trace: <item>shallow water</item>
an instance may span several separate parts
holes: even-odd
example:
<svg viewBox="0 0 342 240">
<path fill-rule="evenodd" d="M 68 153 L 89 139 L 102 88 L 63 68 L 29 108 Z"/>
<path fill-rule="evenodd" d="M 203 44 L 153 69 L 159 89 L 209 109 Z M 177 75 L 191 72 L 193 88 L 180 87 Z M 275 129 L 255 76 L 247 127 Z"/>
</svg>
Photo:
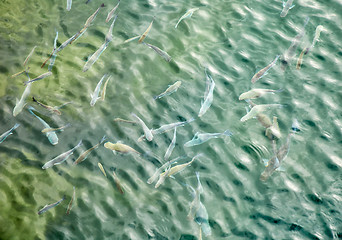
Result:
<svg viewBox="0 0 342 240">
<path fill-rule="evenodd" d="M 285 18 L 280 18 L 282 1 L 171 1 L 121 1 L 113 33 L 114 39 L 89 71 L 82 72 L 85 62 L 103 43 L 110 24 L 104 21 L 109 10 L 116 5 L 116 1 L 102 1 L 106 4 L 84 35 L 59 53 L 52 71 L 54 75 L 33 84 L 28 103 L 39 111 L 39 115 L 54 128 L 71 122 L 72 126 L 58 133 L 59 144 L 53 147 L 42 133 L 42 124 L 25 109 L 16 117 L 11 116 L 13 109 L 24 90 L 25 74 L 13 79 L 11 75 L 23 69 L 23 62 L 33 47 L 38 45 L 28 64 L 30 77 L 34 78 L 48 70 L 39 68 L 53 48 L 56 29 L 59 33 L 58 46 L 80 30 L 87 19 L 102 2 L 93 0 L 88 5 L 83 1 L 74 1 L 70 12 L 66 12 L 66 1 L 39 0 L 33 1 L 0 1 L 0 22 L 0 135 L 18 122 L 22 125 L 0 145 L 0 239 L 121 239 L 198 239 L 199 224 L 186 220 L 192 198 L 184 183 L 197 187 L 195 172 L 199 172 L 204 191 L 201 200 L 208 212 L 212 235 L 202 239 L 335 239 L 342 238 L 341 204 L 342 198 L 341 119 L 342 30 L 341 2 L 337 1 L 294 1 L 295 6 Z M 188 162 L 195 154 L 204 153 L 192 165 L 156 189 L 145 181 L 164 163 L 163 156 L 173 137 L 173 131 L 155 136 L 153 142 L 137 141 L 143 132 L 140 126 L 112 121 L 117 117 L 133 120 L 130 113 L 135 112 L 151 128 L 196 117 L 205 91 L 205 66 L 216 83 L 212 107 L 200 119 L 177 129 L 177 143 L 171 157 L 188 156 L 177 164 Z M 262 159 L 272 157 L 271 143 L 264 134 L 265 130 L 255 118 L 241 123 L 240 118 L 246 114 L 247 103 L 238 99 L 238 95 L 252 88 L 284 89 L 279 93 L 266 95 L 253 101 L 258 104 L 279 103 L 285 107 L 266 112 L 269 117 L 277 116 L 282 136 L 277 145 L 284 143 L 294 118 L 298 119 L 301 131 L 292 137 L 290 150 L 282 165 L 284 172 L 275 172 L 265 183 L 258 179 L 265 168 Z M 293 60 L 284 72 L 279 61 L 267 74 L 253 85 L 249 82 L 254 74 L 288 49 L 292 40 L 301 30 L 306 16 L 310 17 L 306 32 Z M 83 162 L 76 166 L 71 163 L 85 150 L 98 143 L 104 134 L 110 142 L 123 141 L 143 154 L 115 155 L 101 145 Z M 124 40 L 142 34 L 155 16 L 155 22 L 145 41 L 159 47 L 173 58 L 169 64 L 152 50 L 134 41 L 124 44 Z M 190 148 L 182 147 L 197 132 L 222 132 L 227 129 L 234 133 L 231 138 L 221 137 Z M 91 94 L 102 76 L 107 73 L 113 76 L 107 87 L 106 99 L 90 106 Z M 84 144 L 65 163 L 46 170 L 41 169 L 45 162 L 74 147 L 81 138 Z M 325 28 L 315 46 L 304 58 L 301 70 L 296 70 L 296 61 L 303 48 L 311 44 L 318 24 Z M 73 101 L 61 109 L 61 116 L 51 114 L 30 100 L 32 96 L 49 105 L 56 106 Z M 171 95 L 154 101 L 153 97 L 178 80 L 182 81 L 181 87 Z M 36 214 L 43 206 L 59 201 L 65 194 L 67 200 L 41 215 Z M 189 8 L 199 7 L 192 17 L 184 20 L 174 29 L 178 20 Z M 76 189 L 76 200 L 69 216 L 65 214 L 74 185 Z M 111 173 L 115 169 L 125 192 L 122 196 L 117 189 Z M 98 162 L 102 163 L 107 173 L 106 179 L 97 167 Z"/>
</svg>

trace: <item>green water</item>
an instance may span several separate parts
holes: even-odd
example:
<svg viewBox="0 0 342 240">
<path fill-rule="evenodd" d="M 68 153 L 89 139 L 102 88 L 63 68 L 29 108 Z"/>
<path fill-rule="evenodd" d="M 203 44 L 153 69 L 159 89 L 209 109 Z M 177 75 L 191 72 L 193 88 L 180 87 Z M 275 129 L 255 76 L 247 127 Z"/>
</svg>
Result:
<svg viewBox="0 0 342 240">
<path fill-rule="evenodd" d="M 134 1 L 122 0 L 117 11 L 118 17 L 113 30 L 114 39 L 89 71 L 82 72 L 85 62 L 103 43 L 110 24 L 105 22 L 108 11 L 116 5 L 116 1 L 74 1 L 70 12 L 66 11 L 66 1 L 40 0 L 33 1 L 3 0 L 0 5 L 0 135 L 19 122 L 20 127 L 0 145 L 0 239 L 198 239 L 199 225 L 187 219 L 192 197 L 182 182 L 197 187 L 195 172 L 199 172 L 204 191 L 201 195 L 201 201 L 207 210 L 212 234 L 202 239 L 342 239 L 341 117 L 342 31 L 342 4 L 337 0 L 294 1 L 295 6 L 284 19 L 279 16 L 282 9 L 282 1 L 194 1 Z M 177 130 L 177 143 L 171 157 L 188 156 L 177 164 L 188 162 L 195 154 L 204 153 L 192 165 L 156 189 L 145 181 L 164 163 L 163 156 L 173 137 L 173 131 L 155 136 L 152 142 L 136 141 L 143 133 L 141 126 L 112 121 L 117 117 L 132 120 L 131 112 L 140 116 L 150 128 L 197 117 L 205 89 L 205 67 L 209 71 L 216 84 L 212 106 L 201 118 Z M 265 112 L 270 118 L 277 115 L 282 137 L 277 144 L 281 146 L 290 130 L 293 119 L 298 118 L 301 130 L 292 137 L 290 150 L 282 165 L 284 172 L 275 172 L 265 183 L 258 179 L 265 168 L 262 159 L 272 157 L 272 144 L 264 134 L 265 130 L 255 118 L 241 123 L 240 118 L 246 114 L 247 102 L 237 100 L 239 95 L 252 88 L 284 89 L 279 93 L 266 95 L 253 101 L 258 104 L 279 103 L 285 107 Z M 12 114 L 13 109 L 25 88 L 22 83 L 28 79 L 24 74 L 12 79 L 12 74 L 23 70 L 23 62 L 33 47 L 37 47 L 29 62 L 29 74 L 32 79 L 48 70 L 39 68 L 52 51 L 56 29 L 59 33 L 58 46 L 80 30 L 87 19 L 102 2 L 106 5 L 83 36 L 59 53 L 52 71 L 54 75 L 33 84 L 31 94 L 27 101 L 54 128 L 71 122 L 71 126 L 58 134 L 59 144 L 53 147 L 41 132 L 43 125 L 25 109 L 15 119 Z M 290 47 L 292 39 L 300 32 L 307 16 L 311 18 L 295 56 L 285 71 L 281 70 L 280 61 L 253 86 L 250 81 L 255 72 L 266 66 L 278 55 L 282 55 Z M 80 164 L 75 166 L 71 163 L 85 150 L 98 143 L 104 134 L 110 142 L 120 141 L 134 148 L 143 154 L 114 155 L 102 145 Z M 189 149 L 182 146 L 198 132 L 222 132 L 228 129 L 233 132 L 232 138 L 217 138 Z M 154 24 L 145 41 L 166 51 L 172 58 L 170 64 L 146 46 L 135 41 L 123 44 L 126 39 L 142 34 L 154 18 Z M 91 94 L 102 76 L 107 73 L 113 76 L 107 87 L 106 99 L 90 106 Z M 40 169 L 46 162 L 75 146 L 82 138 L 84 144 L 65 163 L 46 170 Z M 296 61 L 303 48 L 311 44 L 317 25 L 324 26 L 320 39 L 304 58 L 301 70 L 296 70 Z M 72 102 L 61 109 L 62 116 L 51 114 L 30 100 L 32 96 L 51 106 Z M 179 79 L 183 83 L 176 93 L 156 101 L 152 98 Z M 41 215 L 36 214 L 44 206 L 58 201 L 65 194 L 67 200 Z M 189 8 L 199 7 L 192 17 L 184 20 L 174 29 L 178 20 Z M 116 187 L 111 173 L 114 168 L 125 192 L 122 196 Z M 76 189 L 76 200 L 69 216 L 65 213 L 73 192 L 73 185 Z M 98 168 L 98 162 L 102 163 L 107 173 L 107 179 Z"/>
</svg>

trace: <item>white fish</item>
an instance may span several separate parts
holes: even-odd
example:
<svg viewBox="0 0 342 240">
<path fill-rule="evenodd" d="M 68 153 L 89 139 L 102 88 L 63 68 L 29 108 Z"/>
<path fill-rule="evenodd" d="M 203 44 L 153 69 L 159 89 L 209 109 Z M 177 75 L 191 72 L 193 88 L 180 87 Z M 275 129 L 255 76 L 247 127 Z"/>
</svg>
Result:
<svg viewBox="0 0 342 240">
<path fill-rule="evenodd" d="M 165 161 L 167 161 L 172 153 L 173 150 L 175 146 L 176 142 L 176 129 L 178 128 L 175 128 L 174 133 L 174 135 L 172 140 L 167 150 L 166 151 L 164 158 Z"/>
<path fill-rule="evenodd" d="M 74 195 L 76 195 L 75 191 L 75 187 L 73 185 L 73 195 L 68 205 L 68 207 L 66 213 L 68 215 L 69 215 L 72 208 L 73 204 L 74 201 L 76 196 Z"/>
<path fill-rule="evenodd" d="M 222 133 L 202 133 L 196 132 L 192 140 L 189 141 L 184 144 L 184 147 L 190 147 L 201 144 L 207 141 L 212 138 L 217 138 L 223 135 L 230 137 L 234 134 L 229 130 L 227 130 Z"/>
<path fill-rule="evenodd" d="M 91 93 L 91 98 L 92 98 L 90 102 L 90 105 L 93 106 L 94 106 L 97 100 L 101 98 L 99 97 L 98 97 L 102 83 L 105 78 L 108 75 L 106 74 L 104 75 L 103 76 L 98 83 L 93 93 L 92 95 Z"/>
<path fill-rule="evenodd" d="M 284 106 L 285 105 L 279 104 L 259 104 L 261 105 L 257 105 L 253 106 L 251 110 L 244 116 L 239 120 L 243 122 L 246 121 L 252 118 L 257 116 L 257 114 L 261 113 L 267 110 L 267 109 L 274 108 L 280 108 Z"/>
<path fill-rule="evenodd" d="M 162 57 L 168 62 L 170 62 L 172 58 L 171 57 L 168 53 L 153 45 L 148 43 L 143 42 L 144 44 L 153 50 Z"/>
<path fill-rule="evenodd" d="M 174 92 L 176 92 L 180 86 L 182 82 L 180 81 L 175 82 L 174 84 L 170 85 L 169 86 L 164 92 L 158 95 L 153 97 L 154 99 L 155 100 L 161 98 L 165 96 L 167 96 L 173 93 Z"/>
<path fill-rule="evenodd" d="M 61 154 L 53 159 L 49 161 L 43 165 L 42 169 L 46 169 L 52 167 L 52 166 L 60 164 L 67 160 L 73 153 L 76 149 L 82 145 L 82 140 L 80 140 L 80 142 L 73 148 L 64 153 Z"/>
<path fill-rule="evenodd" d="M 211 82 L 208 93 L 206 95 L 206 99 L 205 97 L 204 101 L 201 106 L 198 116 L 199 117 L 203 116 L 210 107 L 212 103 L 213 99 L 213 92 L 215 87 L 215 83 L 211 76 L 210 75 L 206 75 L 211 79 Z"/>
<path fill-rule="evenodd" d="M 315 35 L 311 45 L 310 48 L 313 48 L 316 43 L 318 40 L 320 36 L 321 31 L 325 30 L 323 29 L 325 28 L 321 25 L 318 25 L 316 28 Z"/>
<path fill-rule="evenodd" d="M 9 135 L 13 134 L 12 132 L 21 125 L 17 123 L 13 126 L 13 127 L 1 135 L 0 136 L 0 143 L 2 143 Z"/>
<path fill-rule="evenodd" d="M 276 90 L 268 89 L 253 89 L 251 90 L 241 94 L 239 97 L 239 100 L 252 99 L 258 98 L 267 93 L 277 93 L 283 91 L 283 89 Z"/>
<path fill-rule="evenodd" d="M 145 137 L 148 141 L 152 141 L 153 139 L 153 135 L 151 131 L 142 120 L 142 119 L 139 118 L 136 114 L 132 113 L 131 115 L 138 120 L 138 121 L 143 129 Z"/>
<path fill-rule="evenodd" d="M 280 15 L 280 17 L 284 17 L 289 13 L 287 12 L 291 9 L 296 5 L 292 5 L 293 1 L 294 0 L 288 0 L 285 4 L 284 0 L 283 1 L 283 7 L 282 11 Z"/>
<path fill-rule="evenodd" d="M 19 101 L 18 102 L 18 98 L 16 101 L 17 101 L 15 106 L 13 110 L 13 116 L 16 117 L 22 110 L 26 104 L 26 99 L 30 93 L 31 91 L 32 84 L 30 82 L 26 87 Z"/>
<path fill-rule="evenodd" d="M 178 25 L 182 20 L 183 20 L 192 16 L 193 13 L 199 9 L 200 8 L 194 8 L 190 9 L 180 18 L 175 26 L 176 29 Z"/>
</svg>

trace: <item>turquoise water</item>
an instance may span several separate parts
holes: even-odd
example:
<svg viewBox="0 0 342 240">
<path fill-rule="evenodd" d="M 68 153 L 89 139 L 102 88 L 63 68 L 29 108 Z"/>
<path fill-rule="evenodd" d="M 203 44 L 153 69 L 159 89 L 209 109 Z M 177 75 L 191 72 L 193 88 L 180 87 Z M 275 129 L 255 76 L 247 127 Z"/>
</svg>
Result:
<svg viewBox="0 0 342 240">
<path fill-rule="evenodd" d="M 121 1 L 113 33 L 114 39 L 89 71 L 82 72 L 85 62 L 103 43 L 111 23 L 104 23 L 109 10 L 116 5 L 116 1 L 74 1 L 70 12 L 66 11 L 66 1 L 0 1 L 0 120 L 0 135 L 18 122 L 22 125 L 0 145 L 0 239 L 198 239 L 200 226 L 187 218 L 192 197 L 184 183 L 197 187 L 195 172 L 199 172 L 203 190 L 201 201 L 207 210 L 212 234 L 202 239 L 342 239 L 342 208 L 341 109 L 342 23 L 341 3 L 337 1 L 294 1 L 295 6 L 285 18 L 280 18 L 282 1 L 139 1 Z M 184 156 L 177 164 L 185 163 L 198 153 L 204 154 L 173 179 L 169 178 L 157 189 L 145 182 L 164 162 L 163 157 L 173 137 L 173 131 L 155 136 L 152 142 L 136 140 L 144 133 L 139 125 L 112 121 L 116 117 L 132 120 L 132 112 L 141 117 L 149 127 L 155 129 L 164 124 L 187 120 L 198 115 L 205 89 L 205 67 L 216 83 L 212 106 L 200 119 L 177 129 L 177 143 L 171 157 Z M 280 103 L 285 107 L 265 112 L 270 118 L 277 116 L 282 137 L 276 142 L 278 147 L 284 144 L 294 118 L 298 119 L 301 131 L 293 135 L 288 155 L 282 164 L 283 172 L 276 172 L 265 182 L 258 180 L 265 168 L 262 158 L 273 158 L 272 145 L 257 119 L 240 122 L 249 104 L 238 100 L 239 95 L 253 88 L 284 89 L 280 93 L 266 95 L 253 101 L 257 104 Z M 72 126 L 58 133 L 59 143 L 54 147 L 41 132 L 44 126 L 25 109 L 15 118 L 12 114 L 13 108 L 25 89 L 22 83 L 28 79 L 24 74 L 12 79 L 12 74 L 23 70 L 23 62 L 33 47 L 37 47 L 28 64 L 31 79 L 47 71 L 39 67 L 52 52 L 56 29 L 59 33 L 58 46 L 80 30 L 87 19 L 102 2 L 106 4 L 83 36 L 59 53 L 50 77 L 33 83 L 27 103 L 37 109 L 39 115 L 53 127 L 59 127 L 71 122 Z M 310 17 L 304 36 L 289 66 L 282 72 L 280 61 L 262 78 L 253 85 L 250 81 L 253 75 L 290 47 L 292 39 L 301 31 L 306 17 Z M 102 145 L 83 162 L 75 166 L 71 164 L 81 153 L 99 142 L 104 134 L 110 142 L 122 141 L 143 154 L 114 154 Z M 172 58 L 170 64 L 146 46 L 135 41 L 123 44 L 126 39 L 142 34 L 154 18 L 154 24 L 145 41 L 166 51 Z M 221 137 L 190 148 L 183 147 L 184 143 L 192 139 L 196 132 L 222 132 L 228 129 L 234 134 L 230 137 Z M 106 99 L 90 106 L 91 95 L 102 76 L 107 73 L 113 77 L 107 85 Z M 75 146 L 83 138 L 83 144 L 66 162 L 45 170 L 40 169 L 46 162 Z M 324 27 L 318 42 L 303 59 L 302 69 L 296 70 L 296 61 L 303 48 L 311 44 L 318 24 Z M 182 81 L 181 87 L 173 94 L 154 102 L 153 97 L 178 80 Z M 30 100 L 32 96 L 51 107 L 73 102 L 60 109 L 63 115 L 52 114 Z M 46 205 L 60 200 L 65 194 L 66 200 L 56 207 L 40 215 L 36 213 Z M 197 6 L 199 10 L 174 28 L 179 18 L 189 9 Z M 123 195 L 117 190 L 111 171 L 115 170 L 124 190 Z M 73 192 L 73 185 L 76 189 L 75 203 L 69 215 L 65 214 Z M 106 178 L 98 168 L 99 161 L 108 173 Z"/>
</svg>

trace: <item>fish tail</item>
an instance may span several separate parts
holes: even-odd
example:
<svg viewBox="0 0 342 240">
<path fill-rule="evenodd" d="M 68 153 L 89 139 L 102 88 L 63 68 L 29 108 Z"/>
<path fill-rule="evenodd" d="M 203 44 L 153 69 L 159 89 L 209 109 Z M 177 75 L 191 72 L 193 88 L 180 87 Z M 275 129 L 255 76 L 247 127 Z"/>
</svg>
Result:
<svg viewBox="0 0 342 240">
<path fill-rule="evenodd" d="M 228 129 L 222 133 L 225 134 L 223 135 L 229 136 L 229 137 L 233 135 L 233 133 L 229 130 Z"/>
<path fill-rule="evenodd" d="M 82 142 L 82 138 L 77 145 L 74 147 L 76 148 L 80 147 L 83 143 Z"/>
</svg>

